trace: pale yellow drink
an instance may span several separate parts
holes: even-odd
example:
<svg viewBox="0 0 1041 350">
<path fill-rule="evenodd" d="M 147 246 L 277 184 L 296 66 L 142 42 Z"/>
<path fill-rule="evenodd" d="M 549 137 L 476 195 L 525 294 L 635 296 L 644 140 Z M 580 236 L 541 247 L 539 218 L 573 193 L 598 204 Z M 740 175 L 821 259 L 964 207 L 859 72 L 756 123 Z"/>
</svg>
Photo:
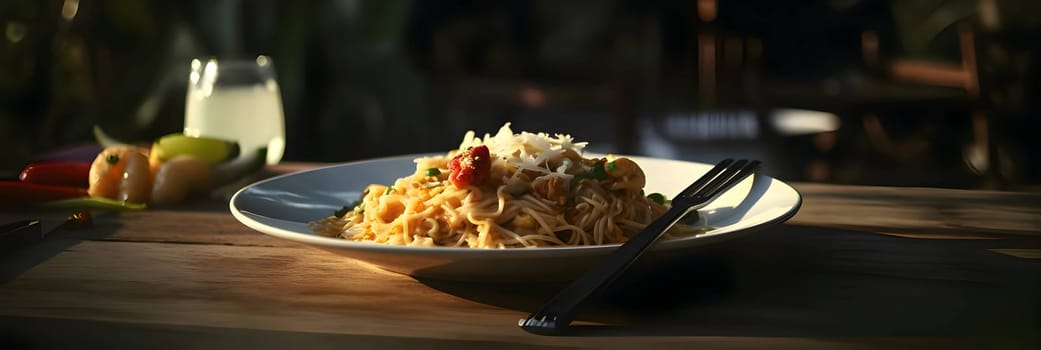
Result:
<svg viewBox="0 0 1041 350">
<path fill-rule="evenodd" d="M 261 147 L 267 147 L 267 164 L 277 164 L 281 159 L 285 150 L 284 122 L 282 106 L 278 85 L 272 78 L 263 83 L 240 85 L 203 84 L 188 88 L 185 115 L 184 134 L 190 136 L 202 136 L 237 141 L 243 154 L 254 152 Z"/>
</svg>

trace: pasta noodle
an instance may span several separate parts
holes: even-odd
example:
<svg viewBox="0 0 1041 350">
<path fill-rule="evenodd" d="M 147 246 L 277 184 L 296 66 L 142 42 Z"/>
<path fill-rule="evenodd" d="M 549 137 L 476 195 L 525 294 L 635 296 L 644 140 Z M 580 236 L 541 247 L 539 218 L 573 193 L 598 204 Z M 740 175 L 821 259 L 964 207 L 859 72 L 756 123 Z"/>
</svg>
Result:
<svg viewBox="0 0 1041 350">
<path fill-rule="evenodd" d="M 508 122 L 494 135 L 475 137 L 474 131 L 468 131 L 458 149 L 441 156 L 415 159 L 416 169 L 413 174 L 397 179 L 392 185 L 374 184 L 368 186 L 359 202 L 344 207 L 345 211 L 310 224 L 313 231 L 326 236 L 395 245 L 497 248 L 596 245 L 622 243 L 669 209 L 666 204 L 644 195 L 645 174 L 634 161 L 624 157 L 584 158 L 582 153 L 586 143 L 574 141 L 569 135 L 521 132 L 515 135 Z M 701 231 L 690 226 L 676 225 L 666 235 L 687 235 Z"/>
</svg>

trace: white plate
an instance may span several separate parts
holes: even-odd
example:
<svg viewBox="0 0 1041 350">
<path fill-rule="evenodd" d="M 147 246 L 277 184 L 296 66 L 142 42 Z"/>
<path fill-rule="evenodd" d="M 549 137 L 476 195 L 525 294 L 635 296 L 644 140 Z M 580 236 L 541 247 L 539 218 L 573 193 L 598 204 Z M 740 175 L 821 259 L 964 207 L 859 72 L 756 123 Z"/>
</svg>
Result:
<svg viewBox="0 0 1041 350">
<path fill-rule="evenodd" d="M 422 278 L 496 282 L 515 282 L 572 279 L 619 245 L 576 247 L 490 249 L 396 246 L 357 242 L 320 236 L 309 230 L 308 223 L 328 216 L 344 205 L 358 199 L 363 188 L 372 183 L 392 183 L 395 179 L 415 172 L 413 159 L 421 155 L 409 155 L 334 165 L 288 174 L 254 183 L 238 191 L 230 200 L 230 209 L 235 218 L 247 226 L 268 235 L 303 243 L 347 257 L 363 261 L 387 270 Z M 781 223 L 794 215 L 801 203 L 801 197 L 793 188 L 779 180 L 757 174 L 741 183 L 700 211 L 705 221 L 716 229 L 697 236 L 660 241 L 651 248 L 647 255 L 685 254 L 711 243 L 740 236 L 766 226 Z M 629 157 L 638 163 L 647 175 L 646 193 L 660 192 L 670 197 L 680 191 L 712 167 L 708 164 L 640 157 Z"/>
</svg>

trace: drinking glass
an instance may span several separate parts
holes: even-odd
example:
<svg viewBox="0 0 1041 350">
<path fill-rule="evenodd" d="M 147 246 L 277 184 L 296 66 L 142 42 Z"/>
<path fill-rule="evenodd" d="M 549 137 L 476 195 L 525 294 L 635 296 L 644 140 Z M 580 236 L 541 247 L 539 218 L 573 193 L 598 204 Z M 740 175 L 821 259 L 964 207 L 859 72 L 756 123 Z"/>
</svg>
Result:
<svg viewBox="0 0 1041 350">
<path fill-rule="evenodd" d="M 285 145 L 284 118 L 280 93 L 271 59 L 262 55 L 252 60 L 221 60 L 210 58 L 204 61 L 197 58 L 192 60 L 186 102 L 184 134 L 188 136 L 218 138 L 238 142 L 241 152 L 253 152 L 262 147 L 267 147 L 267 164 L 277 164 L 283 156 Z"/>
</svg>

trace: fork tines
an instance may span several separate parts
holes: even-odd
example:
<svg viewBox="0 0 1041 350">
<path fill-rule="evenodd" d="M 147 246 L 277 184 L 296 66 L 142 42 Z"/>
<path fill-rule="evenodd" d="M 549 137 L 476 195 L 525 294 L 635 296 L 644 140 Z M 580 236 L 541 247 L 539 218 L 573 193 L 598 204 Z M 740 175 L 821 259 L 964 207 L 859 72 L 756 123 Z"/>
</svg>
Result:
<svg viewBox="0 0 1041 350">
<path fill-rule="evenodd" d="M 743 159 L 735 162 L 730 159 L 725 159 L 718 164 L 701 178 L 678 195 L 677 197 L 688 197 L 698 201 L 710 201 L 727 190 L 753 172 L 760 166 L 761 162 L 757 160 L 748 161 Z"/>
<path fill-rule="evenodd" d="M 556 335 L 567 329 L 577 308 L 588 296 L 601 289 L 619 276 L 648 248 L 667 230 L 690 211 L 702 207 L 758 169 L 760 162 L 756 160 L 739 160 L 725 159 L 677 195 L 673 200 L 671 209 L 657 219 L 587 271 L 537 310 L 524 319 L 519 320 L 518 325 L 528 332 L 544 335 Z"/>
</svg>

